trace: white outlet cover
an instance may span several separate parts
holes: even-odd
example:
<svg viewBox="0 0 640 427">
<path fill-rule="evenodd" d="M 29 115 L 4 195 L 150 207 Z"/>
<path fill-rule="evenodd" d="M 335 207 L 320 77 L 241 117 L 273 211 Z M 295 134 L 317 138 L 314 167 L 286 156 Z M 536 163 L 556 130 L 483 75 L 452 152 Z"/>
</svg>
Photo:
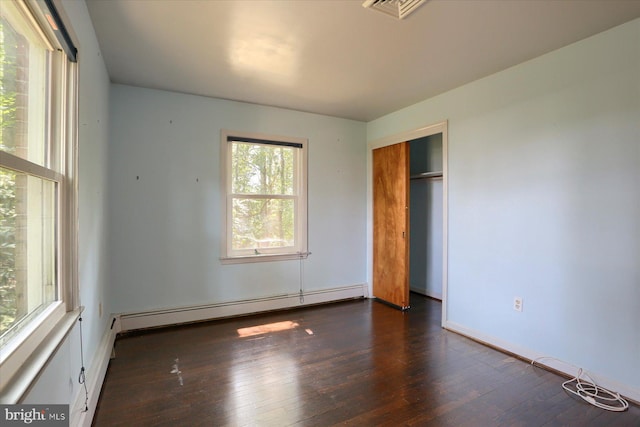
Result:
<svg viewBox="0 0 640 427">
<path fill-rule="evenodd" d="M 514 297 L 514 305 L 513 303 L 514 310 L 521 312 L 523 311 L 523 299 L 520 297 Z"/>
</svg>

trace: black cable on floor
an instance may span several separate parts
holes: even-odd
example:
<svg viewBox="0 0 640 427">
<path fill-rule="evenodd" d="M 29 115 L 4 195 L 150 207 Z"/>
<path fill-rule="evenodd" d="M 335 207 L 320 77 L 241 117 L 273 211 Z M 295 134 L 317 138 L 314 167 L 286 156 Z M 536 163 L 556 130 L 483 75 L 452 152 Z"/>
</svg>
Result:
<svg viewBox="0 0 640 427">
<path fill-rule="evenodd" d="M 85 407 L 83 412 L 88 412 L 88 391 L 86 383 L 85 370 L 84 362 L 83 345 L 82 322 L 82 315 L 79 318 L 80 341 L 81 361 L 81 368 L 78 379 L 79 384 L 83 385 L 85 392 Z"/>
</svg>

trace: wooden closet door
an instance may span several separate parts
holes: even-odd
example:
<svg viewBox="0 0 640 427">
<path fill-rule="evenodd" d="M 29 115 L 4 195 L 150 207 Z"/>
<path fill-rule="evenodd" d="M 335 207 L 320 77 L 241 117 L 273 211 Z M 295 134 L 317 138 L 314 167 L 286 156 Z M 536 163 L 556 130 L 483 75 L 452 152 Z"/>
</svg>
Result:
<svg viewBox="0 0 640 427">
<path fill-rule="evenodd" d="M 373 296 L 381 300 L 403 309 L 409 308 L 409 145 L 407 141 L 373 150 Z"/>
</svg>

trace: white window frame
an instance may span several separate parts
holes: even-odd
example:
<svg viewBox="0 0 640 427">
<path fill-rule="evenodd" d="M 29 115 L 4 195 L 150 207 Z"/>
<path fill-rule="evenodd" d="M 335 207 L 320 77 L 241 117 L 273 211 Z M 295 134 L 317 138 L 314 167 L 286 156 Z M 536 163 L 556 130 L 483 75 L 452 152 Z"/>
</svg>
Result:
<svg viewBox="0 0 640 427">
<path fill-rule="evenodd" d="M 307 200 L 307 163 L 308 139 L 304 138 L 235 131 L 222 129 L 220 139 L 221 181 L 222 211 L 221 255 L 220 259 L 223 264 L 228 264 L 303 259 L 308 257 Z M 290 144 L 300 145 L 302 147 L 297 149 L 296 162 L 294 166 L 296 184 L 294 189 L 295 194 L 288 198 L 294 199 L 295 242 L 293 248 L 273 248 L 255 253 L 249 253 L 245 251 L 234 251 L 232 247 L 232 199 L 233 201 L 231 171 L 232 151 L 229 147 L 234 138 L 249 141 L 258 145 L 263 141 L 271 145 L 279 143 L 283 145 Z"/>
<path fill-rule="evenodd" d="M 50 150 L 43 166 L 6 152 L 0 151 L 0 166 L 55 183 L 56 211 L 56 267 L 57 299 L 31 320 L 0 348 L 0 402 L 5 403 L 16 403 L 20 401 L 79 317 L 77 245 L 78 210 L 77 196 L 78 192 L 77 125 L 77 94 L 78 76 L 77 63 L 71 61 L 63 51 L 69 47 L 59 42 L 51 26 L 51 17 L 47 16 L 36 0 L 16 0 L 12 2 L 42 36 L 44 42 L 53 53 L 48 78 L 51 83 L 47 132 L 48 146 L 57 148 Z M 33 127 L 42 127 L 43 123 L 28 123 L 29 131 Z"/>
</svg>

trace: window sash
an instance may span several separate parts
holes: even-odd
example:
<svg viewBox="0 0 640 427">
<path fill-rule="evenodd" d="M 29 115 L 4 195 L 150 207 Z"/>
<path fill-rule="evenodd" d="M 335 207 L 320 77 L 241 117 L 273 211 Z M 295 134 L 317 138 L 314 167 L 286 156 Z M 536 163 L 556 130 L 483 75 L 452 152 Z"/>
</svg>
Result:
<svg viewBox="0 0 640 427">
<path fill-rule="evenodd" d="M 306 139 L 298 138 L 271 137 L 263 135 L 223 131 L 221 133 L 221 142 L 222 192 L 225 209 L 223 217 L 223 236 L 221 261 L 226 262 L 245 262 L 307 258 L 306 236 Z M 292 171 L 293 187 L 292 194 L 270 193 L 257 191 L 249 192 L 233 192 L 233 151 L 231 146 L 235 143 L 247 143 L 260 146 L 280 146 L 294 149 Z M 269 247 L 270 241 L 266 240 L 266 246 L 259 246 L 248 248 L 234 248 L 234 203 L 240 200 L 272 200 L 293 201 L 292 243 L 274 247 Z"/>
<path fill-rule="evenodd" d="M 64 175 L 54 170 L 47 168 L 14 155 L 0 150 L 0 166 L 9 169 L 32 176 L 58 183 L 62 182 L 64 178 Z"/>
<path fill-rule="evenodd" d="M 1 222 L 6 231 L 12 228 L 12 238 L 2 239 L 7 246 L 13 244 L 13 249 L 9 246 L 2 255 L 5 262 L 7 254 L 13 252 L 12 263 L 3 263 L 3 268 L 13 269 L 15 288 L 13 313 L 8 307 L 4 307 L 3 315 L 14 315 L 11 325 L 0 333 L 0 347 L 5 355 L 4 346 L 20 335 L 20 331 L 24 329 L 52 304 L 60 300 L 60 278 L 58 271 L 59 248 L 57 243 L 59 239 L 60 219 L 58 214 L 59 198 L 59 187 L 58 182 L 2 167 L 2 171 L 14 172 L 15 216 L 11 222 L 11 217 L 3 217 Z"/>
<path fill-rule="evenodd" d="M 251 195 L 287 195 L 291 195 L 295 196 L 300 194 L 300 178 L 299 174 L 300 168 L 299 164 L 301 156 L 302 148 L 297 144 L 275 143 L 263 143 L 242 141 L 238 141 L 239 137 L 228 141 L 231 147 L 229 150 L 229 172 L 228 177 L 229 181 L 229 185 L 227 189 L 229 193 Z M 280 182 L 281 191 L 275 191 L 267 192 L 262 189 L 253 187 L 249 189 L 251 191 L 239 192 L 233 190 L 235 185 L 234 176 L 235 163 L 234 148 L 240 146 L 248 146 L 253 147 L 267 147 L 272 148 L 277 147 L 281 147 L 291 151 L 292 156 L 291 161 L 291 184 L 288 188 L 285 183 Z M 286 160 L 283 166 L 286 167 Z M 251 138 L 244 138 L 243 139 L 248 140 Z M 282 155 L 286 154 L 283 151 Z"/>
<path fill-rule="evenodd" d="M 292 196 L 230 195 L 228 205 L 231 210 L 229 217 L 232 224 L 234 219 L 233 212 L 234 201 L 242 200 L 263 201 L 291 201 L 292 205 L 293 223 L 290 230 L 285 231 L 293 233 L 292 243 L 279 246 L 269 246 L 269 241 L 279 240 L 273 237 L 264 237 L 260 240 L 257 235 L 252 237 L 257 238 L 256 245 L 246 248 L 234 248 L 234 244 L 236 237 L 233 232 L 234 226 L 229 227 L 229 244 L 228 253 L 234 256 L 252 256 L 269 255 L 285 253 L 295 253 L 299 252 L 300 240 L 298 223 L 299 219 L 298 208 L 298 196 Z"/>
</svg>

